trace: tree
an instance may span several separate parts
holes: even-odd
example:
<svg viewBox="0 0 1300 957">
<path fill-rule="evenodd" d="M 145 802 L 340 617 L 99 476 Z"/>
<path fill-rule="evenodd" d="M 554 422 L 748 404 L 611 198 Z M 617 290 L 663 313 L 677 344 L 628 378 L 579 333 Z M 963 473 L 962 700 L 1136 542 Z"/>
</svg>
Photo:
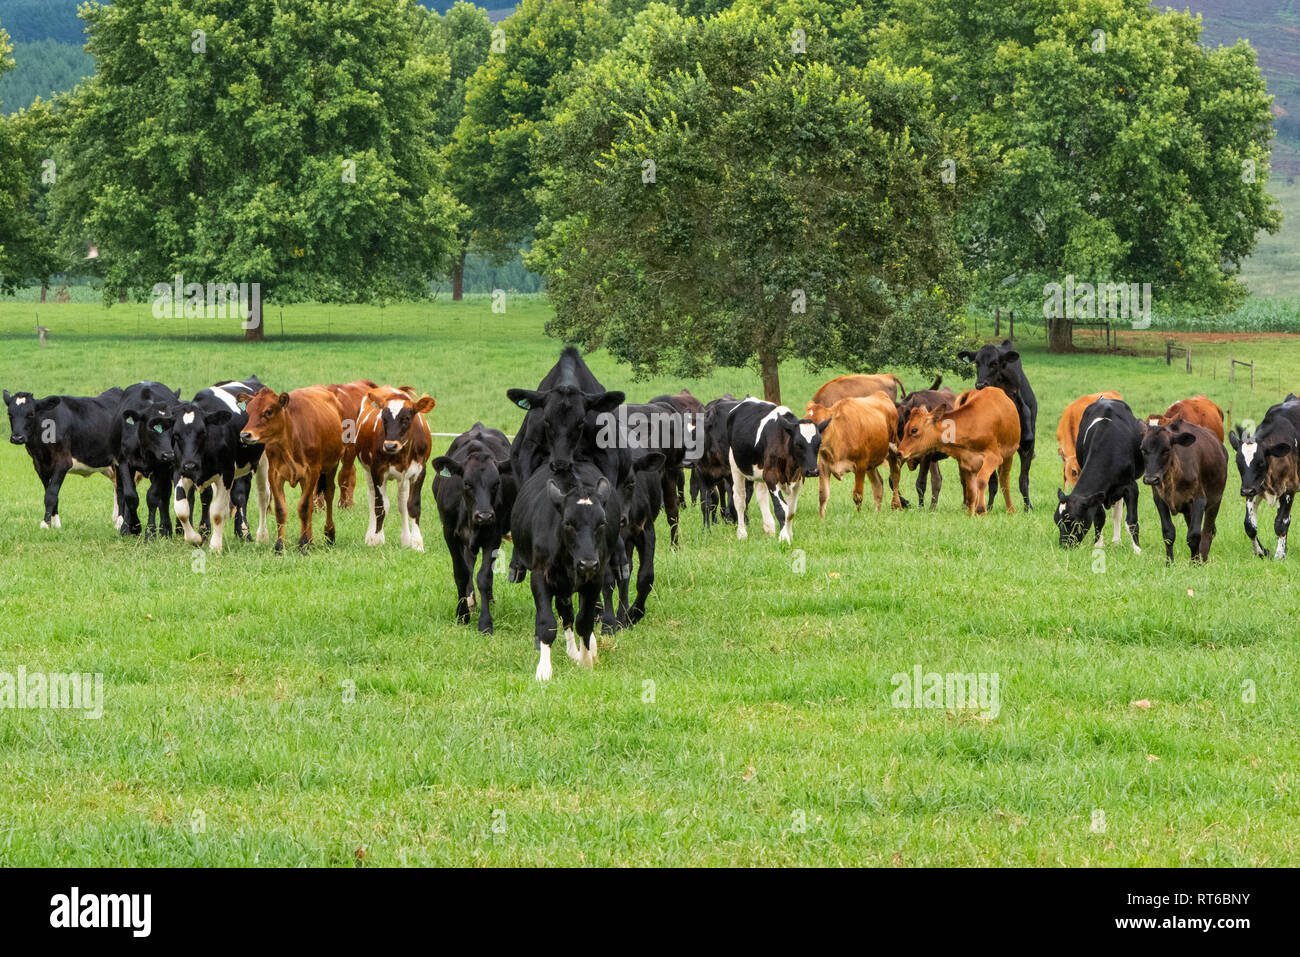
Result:
<svg viewBox="0 0 1300 957">
<path fill-rule="evenodd" d="M 99 72 L 83 88 L 69 137 L 74 153 L 57 189 L 66 191 L 62 207 L 76 218 L 65 228 L 90 234 L 103 262 L 106 301 L 129 290 L 139 298 L 179 273 L 189 282 L 261 283 L 264 299 L 351 302 L 426 296 L 430 278 L 448 274 L 459 212 L 443 180 L 433 133 L 437 110 L 429 91 L 445 83 L 449 65 L 417 40 L 417 14 L 410 4 L 378 0 L 253 0 L 221 8 L 199 0 L 118 0 L 113 5 L 82 8 Z M 255 323 L 247 338 L 262 338 L 262 326 Z"/>
<path fill-rule="evenodd" d="M 1195 303 L 1207 309 L 1231 308 L 1246 292 L 1236 277 L 1260 230 L 1276 231 L 1281 219 L 1267 191 L 1271 101 L 1248 44 L 1211 50 L 1199 45 L 1200 22 L 1189 14 L 1154 9 L 1142 0 L 898 0 L 894 19 L 878 32 L 879 49 L 901 63 L 923 68 L 934 77 L 935 102 L 965 134 L 983 165 L 957 169 L 957 177 L 972 180 L 956 223 L 966 262 L 979 276 L 978 295 L 1053 313 L 1048 284 L 1150 284 L 1159 301 Z M 1068 321 L 1049 314 L 1052 348 L 1071 349 Z"/>
<path fill-rule="evenodd" d="M 955 191 L 941 180 L 941 161 L 957 148 L 943 137 L 925 74 L 874 63 L 863 68 L 812 61 L 792 49 L 789 31 L 774 19 L 740 7 L 701 21 L 654 6 L 642 13 L 619 47 L 588 68 L 541 135 L 545 214 L 529 264 L 543 269 L 556 316 L 547 331 L 592 348 L 603 345 L 641 376 L 663 371 L 697 377 L 714 365 L 757 365 L 768 401 L 780 402 L 779 362 L 798 357 L 810 366 L 903 364 L 952 369 L 966 282 L 950 227 Z M 833 60 L 834 45 L 810 34 L 809 49 L 818 42 Z"/>
<path fill-rule="evenodd" d="M 25 204 L 25 186 L 26 182 L 15 124 L 0 111 L 0 291 L 14 286 L 16 263 L 13 248 L 19 234 L 19 213 Z M 13 69 L 12 46 L 7 32 L 0 25 L 0 76 Z"/>
</svg>

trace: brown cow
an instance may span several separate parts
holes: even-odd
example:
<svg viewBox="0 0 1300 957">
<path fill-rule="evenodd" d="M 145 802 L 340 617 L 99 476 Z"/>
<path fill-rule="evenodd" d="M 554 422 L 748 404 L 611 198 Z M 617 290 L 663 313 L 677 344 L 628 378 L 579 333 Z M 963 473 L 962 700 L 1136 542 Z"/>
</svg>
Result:
<svg viewBox="0 0 1300 957">
<path fill-rule="evenodd" d="M 362 402 L 357 427 L 357 454 L 364 469 L 370 506 L 366 545 L 384 545 L 383 523 L 388 509 L 386 485 L 391 478 L 399 483 L 398 498 L 401 544 L 423 552 L 422 535 L 419 526 L 421 511 L 421 495 L 426 465 L 432 446 L 430 429 L 424 417 L 437 403 L 427 394 L 416 398 L 414 389 L 380 386 L 370 391 Z"/>
<path fill-rule="evenodd" d="M 949 387 L 940 388 L 943 376 L 938 376 L 928 390 L 920 390 L 905 394 L 896 406 L 898 427 L 897 439 L 901 440 L 904 427 L 914 408 L 932 409 L 944 404 L 951 406 L 956 403 L 956 395 Z M 940 453 L 932 453 L 918 462 L 909 463 L 910 469 L 918 471 L 915 485 L 918 495 L 918 508 L 924 505 L 928 477 L 931 483 L 931 510 L 936 507 L 942 484 L 942 476 L 938 463 L 948 457 Z"/>
<path fill-rule="evenodd" d="M 334 542 L 333 500 L 337 467 L 343 454 L 341 405 L 337 396 L 326 388 L 315 386 L 278 394 L 264 387 L 246 405 L 248 420 L 240 434 L 243 444 L 264 444 L 271 491 L 275 506 L 277 525 L 276 552 L 283 551 L 287 512 L 284 484 L 301 487 L 302 493 L 298 508 L 301 528 L 299 548 L 305 552 L 312 539 L 313 494 L 319 489 L 324 493 L 326 513 L 325 535 L 328 542 Z"/>
<path fill-rule="evenodd" d="M 855 374 L 837 377 L 824 384 L 815 394 L 808 404 L 807 411 L 810 417 L 813 405 L 829 408 L 842 399 L 853 397 L 863 397 L 882 392 L 888 395 L 891 401 L 896 401 L 899 391 L 906 392 L 899 378 L 892 374 Z"/>
<path fill-rule="evenodd" d="M 829 495 L 829 474 L 840 480 L 847 471 L 852 470 L 855 476 L 853 500 L 857 509 L 861 511 L 864 495 L 864 477 L 870 476 L 876 510 L 882 509 L 883 485 L 878 470 L 879 465 L 888 461 L 893 493 L 891 507 L 900 510 L 902 506 L 898 490 L 900 467 L 899 458 L 891 449 L 897 428 L 897 408 L 883 392 L 866 397 L 853 397 L 840 400 L 829 409 L 819 406 L 811 406 L 810 418 L 817 425 L 829 417 L 830 425 L 824 430 L 819 453 L 819 513 L 824 518 Z"/>
<path fill-rule="evenodd" d="M 323 386 L 338 397 L 342 411 L 343 435 L 343 455 L 338 475 L 339 503 L 340 508 L 348 508 L 353 505 L 356 476 L 355 459 L 357 455 L 357 427 L 362 403 L 370 391 L 379 388 L 375 382 L 367 379 L 341 384 L 332 384 Z M 324 505 L 322 498 L 317 495 L 316 508 Z"/>
<path fill-rule="evenodd" d="M 1171 515 L 1182 514 L 1188 526 L 1187 542 L 1193 563 L 1206 561 L 1216 530 L 1216 520 L 1225 486 L 1227 473 L 1227 453 L 1221 441 L 1208 429 L 1179 419 L 1165 425 L 1148 425 L 1143 432 L 1141 450 L 1144 461 L 1143 483 L 1152 487 L 1153 497 L 1161 522 L 1167 562 L 1172 563 L 1176 529 Z"/>
<path fill-rule="evenodd" d="M 1013 458 L 1020 444 L 1019 415 L 1015 404 L 1001 389 L 970 389 L 958 397 L 955 406 L 942 405 L 932 410 L 913 408 L 898 448 L 899 454 L 907 460 L 919 460 L 928 453 L 939 451 L 957 460 L 963 486 L 965 504 L 970 515 L 986 513 L 985 496 L 990 476 L 997 472 L 1008 513 L 1014 513 L 1008 480 Z"/>
<path fill-rule="evenodd" d="M 1162 426 L 1171 424 L 1179 418 L 1190 424 L 1203 427 L 1215 435 L 1221 445 L 1225 441 L 1224 418 L 1223 410 L 1204 395 L 1198 395 L 1192 398 L 1180 400 L 1171 405 L 1162 415 L 1152 415 L 1147 417 L 1145 424 L 1149 426 Z"/>
<path fill-rule="evenodd" d="M 1101 398 L 1122 400 L 1122 395 L 1114 390 L 1081 396 L 1066 406 L 1056 430 L 1058 445 L 1058 454 L 1063 464 L 1063 482 L 1066 487 L 1072 486 L 1077 482 L 1080 472 L 1076 449 L 1079 424 L 1086 409 L 1094 402 Z"/>
</svg>

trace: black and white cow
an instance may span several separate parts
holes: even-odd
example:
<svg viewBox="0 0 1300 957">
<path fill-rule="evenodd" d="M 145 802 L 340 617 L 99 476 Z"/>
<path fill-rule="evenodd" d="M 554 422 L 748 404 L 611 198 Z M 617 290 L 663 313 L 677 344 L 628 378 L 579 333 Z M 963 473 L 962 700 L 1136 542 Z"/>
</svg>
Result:
<svg viewBox="0 0 1300 957">
<path fill-rule="evenodd" d="M 797 500 L 804 478 L 818 476 L 818 458 L 822 434 L 832 420 L 828 418 L 819 424 L 798 417 L 788 408 L 751 397 L 737 404 L 728 414 L 727 448 L 734 495 L 749 482 L 753 482 L 765 530 L 768 535 L 776 533 L 776 523 L 771 511 L 771 498 L 777 498 L 785 513 L 779 539 L 787 543 L 792 541 L 792 521 L 797 508 Z M 739 540 L 747 539 L 746 508 L 737 504 Z"/>
<path fill-rule="evenodd" d="M 223 550 L 224 524 L 233 511 L 236 534 L 248 541 L 250 537 L 246 509 L 251 482 L 238 481 L 250 476 L 256 479 L 259 511 L 258 543 L 268 541 L 267 516 L 271 503 L 268 468 L 264 465 L 262 445 L 241 443 L 240 434 L 248 418 L 241 405 L 264 387 L 255 376 L 236 382 L 227 382 L 199 392 L 191 402 L 179 403 L 172 410 L 175 418 L 171 431 L 173 454 L 174 507 L 187 541 L 196 546 L 202 544 L 202 535 L 193 527 L 189 494 L 212 488 L 210 549 L 215 552 Z"/>
<path fill-rule="evenodd" d="M 161 514 L 165 534 L 170 534 L 170 521 L 166 501 L 171 481 L 171 463 L 159 454 L 159 445 L 151 442 L 141 433 L 145 418 L 152 418 L 156 427 L 165 426 L 166 418 L 153 413 L 165 412 L 180 400 L 180 392 L 157 382 L 146 380 L 127 387 L 123 392 L 112 426 L 110 441 L 115 450 L 115 478 L 121 535 L 139 535 L 142 530 L 139 514 L 139 497 L 136 485 L 136 475 L 142 475 L 150 482 L 147 498 L 151 526 L 157 515 Z"/>
<path fill-rule="evenodd" d="M 1238 425 L 1227 436 L 1236 454 L 1236 463 L 1241 480 L 1241 495 L 1246 498 L 1245 529 L 1256 555 L 1264 558 L 1268 553 L 1258 540 L 1258 508 L 1261 501 L 1277 507 L 1274 527 L 1277 540 L 1274 557 L 1280 560 L 1286 556 L 1288 532 L 1294 498 L 1300 487 L 1300 398 L 1290 393 L 1284 401 L 1269 408 L 1259 426 L 1252 432 L 1248 432 Z"/>
<path fill-rule="evenodd" d="M 557 634 L 557 616 L 564 627 L 567 653 L 583 667 L 592 668 L 598 654 L 594 629 L 602 590 L 618 537 L 622 505 L 617 488 L 592 463 L 575 461 L 569 470 L 556 473 L 544 468 L 534 471 L 520 491 L 512 512 L 511 527 L 516 559 L 523 561 L 528 571 L 535 605 L 535 635 L 539 658 L 535 674 L 537 680 L 548 681 L 552 677 L 551 646 Z M 579 597 L 576 617 L 573 603 L 574 592 Z"/>
<path fill-rule="evenodd" d="M 38 399 L 31 392 L 3 393 L 11 426 L 11 443 L 25 446 L 44 489 L 44 515 L 40 528 L 60 528 L 59 495 L 65 476 L 70 473 L 84 476 L 99 473 L 113 480 L 116 449 L 112 440 L 112 429 L 123 390 L 115 387 L 93 397 L 55 395 Z M 113 498 L 112 518 L 115 527 L 121 523 L 116 489 Z"/>
<path fill-rule="evenodd" d="M 1143 427 L 1133 414 L 1129 406 L 1121 400 L 1099 399 L 1088 406 L 1081 418 L 1077 443 L 1077 457 L 1082 469 L 1076 484 L 1069 496 L 1058 488 L 1058 505 L 1055 515 L 1061 547 L 1072 547 L 1081 543 L 1090 527 L 1095 532 L 1095 547 L 1102 547 L 1106 510 L 1113 507 L 1114 521 L 1113 543 L 1120 542 L 1121 506 L 1133 550 L 1140 554 L 1138 512 L 1139 493 L 1138 480 L 1145 468 L 1141 448 Z"/>
<path fill-rule="evenodd" d="M 1036 398 L 1022 367 L 1019 356 L 1009 339 L 999 345 L 986 345 L 976 352 L 964 351 L 958 353 L 958 357 L 976 365 L 976 389 L 991 387 L 1000 388 L 1015 403 L 1019 418 L 1021 438 L 1018 451 L 1020 463 L 1019 476 L 1019 487 L 1026 511 L 1032 511 L 1029 495 L 1029 469 L 1034 456 L 1037 412 L 1038 408 Z M 995 472 L 989 482 L 988 491 L 990 508 L 998 489 L 998 479 Z"/>
<path fill-rule="evenodd" d="M 457 596 L 456 617 L 462 623 L 468 623 L 476 601 L 474 585 L 476 562 L 482 561 L 477 578 L 479 611 L 478 628 L 481 633 L 491 633 L 493 629 L 492 610 L 494 564 L 508 530 L 518 489 L 511 469 L 510 444 L 503 432 L 476 423 L 473 427 L 455 438 L 445 454 L 434 459 L 431 464 L 434 475 L 433 490 L 451 560 Z"/>
</svg>

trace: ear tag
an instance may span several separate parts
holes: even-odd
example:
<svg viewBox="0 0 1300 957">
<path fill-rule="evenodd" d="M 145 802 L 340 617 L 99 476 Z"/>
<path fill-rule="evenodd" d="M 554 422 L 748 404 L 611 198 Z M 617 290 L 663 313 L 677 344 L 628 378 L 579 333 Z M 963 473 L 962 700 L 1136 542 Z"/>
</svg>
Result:
<svg viewBox="0 0 1300 957">
<path fill-rule="evenodd" d="M 451 471 L 445 467 L 441 468 L 437 474 L 441 477 L 452 477 Z"/>
</svg>

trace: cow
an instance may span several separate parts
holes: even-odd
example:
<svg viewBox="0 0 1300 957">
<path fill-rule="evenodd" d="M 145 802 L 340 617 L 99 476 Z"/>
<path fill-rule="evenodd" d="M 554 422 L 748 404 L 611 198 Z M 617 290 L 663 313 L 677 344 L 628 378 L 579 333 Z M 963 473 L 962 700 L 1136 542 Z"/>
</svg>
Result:
<svg viewBox="0 0 1300 957">
<path fill-rule="evenodd" d="M 662 508 L 667 518 L 673 546 L 679 544 L 680 500 L 679 479 L 689 458 L 691 462 L 698 462 L 702 437 L 695 413 L 679 411 L 674 405 L 666 402 L 653 402 L 645 404 L 623 404 L 615 412 L 601 413 L 597 418 L 596 446 L 601 449 L 624 450 L 634 459 L 649 449 L 661 451 L 665 460 L 663 468 L 659 470 Z M 616 477 L 623 481 L 625 486 L 630 478 L 630 470 L 622 469 Z"/>
<path fill-rule="evenodd" d="M 1114 543 L 1120 542 L 1120 510 L 1122 505 L 1133 551 L 1140 554 L 1138 512 L 1139 491 L 1137 481 L 1144 468 L 1141 448 L 1142 426 L 1126 403 L 1117 398 L 1098 398 L 1088 405 L 1079 422 L 1077 447 L 1071 435 L 1071 453 L 1081 464 L 1073 491 L 1068 495 L 1058 488 L 1058 505 L 1055 515 L 1061 547 L 1072 547 L 1081 543 L 1089 527 L 1095 530 L 1095 547 L 1102 547 L 1106 510 L 1114 508 Z"/>
<path fill-rule="evenodd" d="M 900 472 L 899 458 L 894 450 L 897 430 L 897 406 L 885 393 L 876 393 L 864 398 L 844 398 L 828 409 L 810 404 L 810 420 L 819 425 L 826 421 L 819 450 L 819 515 L 824 518 L 829 497 L 829 477 L 833 475 L 838 482 L 848 470 L 854 471 L 855 481 L 852 495 L 857 511 L 861 511 L 864 495 L 864 478 L 870 477 L 876 510 L 880 511 L 883 498 L 883 485 L 878 469 L 881 464 L 888 463 L 892 493 L 891 508 L 903 508 L 898 489 Z"/>
<path fill-rule="evenodd" d="M 1076 452 L 1076 444 L 1080 426 L 1080 421 L 1086 409 L 1099 399 L 1122 400 L 1122 395 L 1114 390 L 1081 396 L 1067 405 L 1061 416 L 1056 433 L 1058 445 L 1058 456 L 1062 462 L 1064 487 L 1071 487 L 1077 482 L 1080 471 L 1079 462 Z"/>
<path fill-rule="evenodd" d="M 957 460 L 963 488 L 964 502 L 969 515 L 986 513 L 984 494 L 994 473 L 1001 473 L 1003 494 L 1008 514 L 1015 512 L 1007 482 L 1014 454 L 1021 445 L 1017 406 L 1000 388 L 976 389 L 962 393 L 953 406 L 941 405 L 933 409 L 913 408 L 897 449 L 903 459 L 919 461 L 927 454 L 939 451 Z"/>
<path fill-rule="evenodd" d="M 770 535 L 776 533 L 776 523 L 772 515 L 771 500 L 776 497 L 785 512 L 778 540 L 788 543 L 792 542 L 792 521 L 796 511 L 798 496 L 805 478 L 818 476 L 818 458 L 823 434 L 829 424 L 829 420 L 818 423 L 799 418 L 789 409 L 750 396 L 734 406 L 727 415 L 727 453 L 732 479 L 733 495 L 753 481 L 765 532 Z M 741 541 L 747 538 L 746 507 L 737 503 L 737 536 Z"/>
<path fill-rule="evenodd" d="M 906 392 L 899 377 L 892 374 L 852 374 L 837 377 L 827 382 L 817 390 L 809 404 L 828 408 L 844 398 L 863 397 L 882 392 L 888 395 L 891 401 L 897 401 L 899 392 Z"/>
<path fill-rule="evenodd" d="M 337 468 L 343 453 L 342 428 L 342 407 L 335 393 L 320 387 L 309 387 L 278 393 L 264 387 L 246 403 L 247 421 L 238 436 L 245 445 L 264 445 L 270 490 L 275 506 L 277 529 L 275 552 L 283 552 L 287 512 L 284 485 L 299 486 L 302 492 L 298 510 L 300 524 L 299 551 L 305 553 L 313 538 L 312 525 L 313 497 L 318 488 L 325 496 L 326 521 L 324 531 L 327 542 L 333 544 L 335 537 L 333 502 Z"/>
<path fill-rule="evenodd" d="M 515 557 L 524 563 L 529 573 L 535 607 L 535 641 L 540 654 L 534 677 L 541 682 L 552 678 L 551 647 L 557 633 L 556 611 L 564 628 L 567 654 L 585 668 L 592 669 L 599 653 L 594 627 L 603 586 L 618 537 L 622 506 L 618 490 L 595 464 L 575 459 L 569 469 L 557 472 L 544 468 L 535 470 L 520 490 L 510 521 Z M 578 593 L 578 610 L 574 616 L 573 593 Z"/>
<path fill-rule="evenodd" d="M 1149 426 L 1159 426 L 1169 424 L 1181 418 L 1184 422 L 1205 428 L 1216 436 L 1221 445 L 1225 441 L 1224 418 L 1223 410 L 1204 395 L 1198 395 L 1192 398 L 1180 400 L 1174 403 L 1162 414 L 1155 414 L 1148 416 L 1146 421 Z"/>
<path fill-rule="evenodd" d="M 114 461 L 117 450 L 112 443 L 112 429 L 123 390 L 116 386 L 92 397 L 54 395 L 38 399 L 31 392 L 3 393 L 11 426 L 11 443 L 25 446 L 44 489 L 44 515 L 39 528 L 60 528 L 59 495 L 66 474 L 83 475 L 101 474 L 115 482 Z M 121 525 L 118 497 L 114 488 L 112 518 L 115 528 Z"/>
<path fill-rule="evenodd" d="M 659 395 L 650 399 L 648 405 L 667 405 L 680 415 L 683 424 L 685 453 L 681 465 L 667 468 L 664 474 L 665 482 L 670 479 L 674 480 L 676 487 L 676 498 L 679 503 L 686 501 L 685 468 L 691 468 L 693 477 L 694 469 L 701 457 L 703 446 L 703 423 L 705 406 L 684 387 L 679 393 Z M 671 514 L 669 519 L 673 545 L 678 544 L 678 531 L 675 517 Z M 697 492 L 697 484 L 692 480 L 691 487 L 693 495 Z M 668 490 L 665 484 L 664 493 L 666 502 Z"/>
<path fill-rule="evenodd" d="M 368 527 L 365 541 L 366 545 L 384 545 L 383 525 L 388 508 L 386 490 L 388 480 L 397 480 L 401 546 L 423 552 L 423 540 L 419 524 L 421 513 L 421 498 L 426 463 L 432 450 L 432 436 L 424 415 L 435 407 L 436 401 L 426 394 L 417 398 L 412 387 L 379 386 L 370 390 L 362 401 L 356 425 L 355 456 L 360 459 L 365 473 L 369 504 Z"/>
<path fill-rule="evenodd" d="M 929 389 L 906 393 L 896 406 L 897 440 L 902 440 L 904 426 L 914 408 L 932 409 L 944 404 L 953 405 L 957 397 L 950 388 L 940 388 L 943 376 L 937 376 Z M 919 462 L 911 463 L 911 467 L 918 472 L 915 485 L 918 495 L 918 508 L 924 505 L 928 479 L 932 480 L 930 508 L 935 509 L 942 486 L 942 476 L 938 463 L 948 457 L 944 454 L 935 452 L 923 457 Z M 901 500 L 905 506 L 907 500 Z"/>
<path fill-rule="evenodd" d="M 172 421 L 169 432 L 159 433 L 170 441 L 174 508 L 186 541 L 195 546 L 202 545 L 202 530 L 211 522 L 210 551 L 223 551 L 226 519 L 233 518 L 235 534 L 246 541 L 250 539 L 246 508 L 252 480 L 256 479 L 259 510 L 258 542 L 268 540 L 267 515 L 271 504 L 270 479 L 261 445 L 242 441 L 248 415 L 241 406 L 264 388 L 256 376 L 243 380 L 225 381 L 197 393 L 191 402 L 178 403 L 170 409 Z M 203 498 L 206 515 L 195 529 L 192 499 L 196 494 Z"/>
<path fill-rule="evenodd" d="M 337 482 L 339 493 L 339 508 L 349 508 L 353 505 L 356 482 L 357 430 L 362 404 L 368 394 L 379 386 L 368 378 L 341 384 L 331 384 L 323 386 L 338 398 L 342 412 L 343 442 L 343 454 Z M 323 507 L 324 503 L 318 493 L 316 507 Z"/>
<path fill-rule="evenodd" d="M 143 531 L 139 517 L 139 498 L 136 485 L 136 475 L 142 475 L 150 481 L 147 497 L 150 525 L 159 514 L 165 527 L 170 533 L 170 518 L 167 510 L 166 499 L 171 480 L 171 463 L 162 457 L 151 453 L 156 447 L 141 434 L 142 421 L 156 411 L 164 411 L 180 400 L 180 389 L 174 390 L 160 383 L 146 380 L 132 385 L 123 390 L 110 430 L 110 443 L 114 449 L 114 478 L 121 522 L 119 528 L 121 535 L 139 535 Z M 154 426 L 160 425 L 166 420 L 155 418 Z"/>
<path fill-rule="evenodd" d="M 1227 437 L 1236 453 L 1236 463 L 1241 480 L 1241 495 L 1246 498 L 1245 529 L 1256 555 L 1264 558 L 1267 552 L 1258 540 L 1257 512 L 1261 501 L 1277 506 L 1274 528 L 1278 539 L 1274 554 L 1275 559 L 1281 560 L 1286 557 L 1288 531 L 1294 498 L 1300 487 L 1300 398 L 1290 393 L 1283 402 L 1270 407 L 1259 426 L 1250 432 L 1238 424 Z"/>
<path fill-rule="evenodd" d="M 509 533 L 511 516 L 517 495 L 517 486 L 511 469 L 510 444 L 505 435 L 478 422 L 472 428 L 453 439 L 445 454 L 434 459 L 430 465 L 434 471 L 433 492 L 451 559 L 457 597 L 456 616 L 459 622 L 467 624 L 476 601 L 474 588 L 475 566 L 481 556 L 481 568 L 477 577 L 479 610 L 478 631 L 492 634 L 493 623 L 490 607 L 493 596 L 494 565 L 504 537 Z"/>
<path fill-rule="evenodd" d="M 976 352 L 964 351 L 958 353 L 958 357 L 976 365 L 975 389 L 998 388 L 1014 402 L 1018 416 L 1020 440 L 1018 451 L 1020 461 L 1019 488 L 1026 511 L 1033 511 L 1029 496 L 1029 470 L 1034 456 L 1038 403 L 1023 370 L 1019 355 L 1008 338 L 1000 345 L 986 345 Z M 994 474 L 988 490 L 990 507 L 996 493 L 999 476 Z"/>
<path fill-rule="evenodd" d="M 619 582 L 617 624 L 624 627 L 636 624 L 644 618 L 646 601 L 653 587 L 656 538 L 654 524 L 662 507 L 663 475 L 667 458 L 659 451 L 642 451 L 633 454 L 633 471 L 621 490 L 622 508 L 619 533 L 630 563 L 636 554 L 636 597 L 629 606 L 627 580 Z M 611 583 L 608 579 L 604 590 L 606 608 L 613 602 Z"/>
<path fill-rule="evenodd" d="M 1188 526 L 1187 542 L 1193 563 L 1206 561 L 1216 530 L 1216 520 L 1226 482 L 1227 456 L 1224 446 L 1209 429 L 1180 420 L 1163 425 L 1146 425 L 1141 443 L 1144 466 L 1142 481 L 1151 488 L 1161 523 L 1167 563 L 1172 563 L 1176 531 L 1172 517 L 1175 513 L 1183 516 Z"/>
<path fill-rule="evenodd" d="M 727 458 L 727 414 L 740 402 L 729 394 L 711 401 L 705 407 L 702 427 L 704 434 L 700 458 L 693 468 L 691 481 L 693 492 L 698 492 L 704 529 L 708 529 L 721 518 L 730 521 L 736 520 L 732 497 L 730 465 Z"/>
</svg>

